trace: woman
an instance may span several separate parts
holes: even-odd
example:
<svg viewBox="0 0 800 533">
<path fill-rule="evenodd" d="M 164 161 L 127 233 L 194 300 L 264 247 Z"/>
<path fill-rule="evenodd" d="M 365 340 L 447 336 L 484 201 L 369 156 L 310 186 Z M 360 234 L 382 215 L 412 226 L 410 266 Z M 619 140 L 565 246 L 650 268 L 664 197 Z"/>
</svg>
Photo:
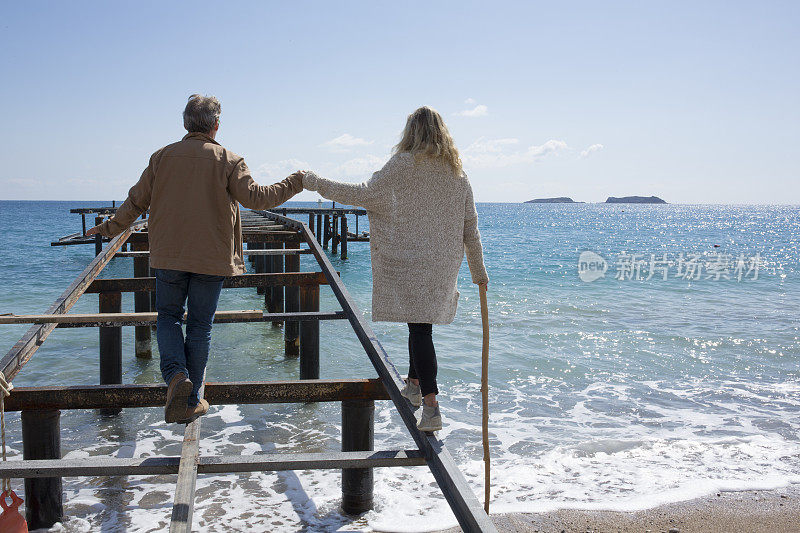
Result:
<svg viewBox="0 0 800 533">
<path fill-rule="evenodd" d="M 451 324 L 455 315 L 458 297 L 457 277 L 465 249 L 473 283 L 488 284 L 471 185 L 463 172 L 459 154 L 441 116 L 429 107 L 421 107 L 409 116 L 401 139 L 392 158 L 366 182 L 360 184 L 344 183 L 325 179 L 310 171 L 304 172 L 303 185 L 305 189 L 318 191 L 321 196 L 340 203 L 365 207 L 369 216 L 373 283 L 372 320 L 408 323 L 410 368 L 402 395 L 418 408 L 424 400 L 423 413 L 418 426 L 421 431 L 438 431 L 442 424 L 437 399 L 437 362 L 432 337 L 432 324 Z"/>
</svg>

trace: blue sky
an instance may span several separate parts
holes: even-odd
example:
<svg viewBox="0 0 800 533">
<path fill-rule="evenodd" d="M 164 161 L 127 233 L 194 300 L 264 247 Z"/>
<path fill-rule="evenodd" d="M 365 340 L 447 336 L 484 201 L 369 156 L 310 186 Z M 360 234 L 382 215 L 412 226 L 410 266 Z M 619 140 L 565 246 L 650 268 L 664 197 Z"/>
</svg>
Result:
<svg viewBox="0 0 800 533">
<path fill-rule="evenodd" d="M 4 163 L 0 168 L 0 199 L 105 200 L 124 198 L 154 150 L 183 136 L 181 112 L 189 93 L 216 94 L 223 108 L 219 141 L 244 157 L 260 183 L 272 182 L 299 168 L 311 168 L 325 176 L 354 182 L 365 179 L 388 158 L 408 114 L 420 105 L 430 105 L 442 112 L 459 147 L 478 201 L 520 201 L 536 197 L 569 196 L 582 201 L 603 201 L 608 195 L 654 194 L 675 203 L 800 203 L 800 3 L 796 2 L 379 2 L 164 2 L 3 2 L 0 20 Z M 298 199 L 315 199 L 317 194 L 305 191 Z"/>
</svg>

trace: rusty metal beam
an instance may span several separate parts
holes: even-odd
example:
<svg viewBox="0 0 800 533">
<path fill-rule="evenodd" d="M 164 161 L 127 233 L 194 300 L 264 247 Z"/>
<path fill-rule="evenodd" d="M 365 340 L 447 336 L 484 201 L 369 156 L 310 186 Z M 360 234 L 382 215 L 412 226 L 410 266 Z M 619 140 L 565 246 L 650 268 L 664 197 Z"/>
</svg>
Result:
<svg viewBox="0 0 800 533">
<path fill-rule="evenodd" d="M 47 315 L 17 315 L 0 317 L 0 324 L 9 324 L 32 323 L 37 324 L 56 323 L 58 328 L 95 327 L 128 326 L 151 326 L 156 324 L 157 312 L 144 312 L 142 313 L 122 313 Z M 259 310 L 254 312 L 219 311 L 215 314 L 214 323 L 229 323 L 270 322 L 291 320 L 302 321 L 339 320 L 347 318 L 343 311 L 323 312 L 266 313 Z"/>
<path fill-rule="evenodd" d="M 345 380 L 297 380 L 262 382 L 248 382 L 206 383 L 204 397 L 211 405 L 322 402 L 342 401 L 347 399 L 372 400 L 389 399 L 386 389 L 379 379 L 349 379 Z M 54 387 L 15 387 L 10 396 L 5 399 L 5 411 L 44 410 L 162 407 L 166 400 L 166 385 L 156 384 L 124 384 Z"/>
<path fill-rule="evenodd" d="M 304 248 L 290 248 L 286 249 L 276 249 L 254 250 L 244 250 L 242 254 L 246 256 L 263 255 L 285 255 L 308 254 L 312 253 L 310 249 Z M 131 251 L 127 252 L 124 251 L 115 253 L 116 258 L 125 257 L 137 258 L 142 257 L 149 257 L 150 253 L 149 251 Z"/>
<path fill-rule="evenodd" d="M 198 457 L 197 462 L 197 474 L 243 473 L 248 472 L 324 469 L 394 467 L 423 466 L 427 463 L 419 450 L 381 450 L 377 451 L 362 451 L 288 454 L 231 455 Z M 137 475 L 161 475 L 178 473 L 180 457 L 170 456 L 138 458 L 123 458 L 98 456 L 76 459 L 30 460 L 0 462 L 0 475 L 4 478 L 24 478 Z"/>
<path fill-rule="evenodd" d="M 146 221 L 139 221 L 116 237 L 91 262 L 77 277 L 46 311 L 47 314 L 53 314 L 66 313 L 95 280 L 99 274 L 130 236 L 132 232 Z M 0 361 L 0 370 L 8 380 L 13 379 L 57 325 L 54 324 L 33 325 Z"/>
<path fill-rule="evenodd" d="M 270 212 L 283 215 L 292 214 L 317 214 L 321 213 L 348 214 L 366 215 L 367 211 L 362 208 L 342 208 L 334 207 L 332 208 L 277 208 L 269 210 Z M 262 213 L 262 211 L 255 211 L 258 213 Z"/>
<path fill-rule="evenodd" d="M 299 272 L 292 273 L 247 274 L 227 277 L 223 283 L 223 288 L 240 288 L 276 286 L 295 286 L 327 284 L 327 278 L 322 272 Z M 131 278 L 96 279 L 86 288 L 85 293 L 118 292 L 128 292 L 145 291 L 150 292 L 155 290 L 155 277 Z"/>
<path fill-rule="evenodd" d="M 298 236 L 296 231 L 269 231 L 253 233 L 249 233 L 245 231 L 243 234 L 243 242 L 276 242 L 297 241 Z M 140 231 L 132 234 L 127 241 L 129 243 L 149 243 L 147 231 Z"/>
</svg>

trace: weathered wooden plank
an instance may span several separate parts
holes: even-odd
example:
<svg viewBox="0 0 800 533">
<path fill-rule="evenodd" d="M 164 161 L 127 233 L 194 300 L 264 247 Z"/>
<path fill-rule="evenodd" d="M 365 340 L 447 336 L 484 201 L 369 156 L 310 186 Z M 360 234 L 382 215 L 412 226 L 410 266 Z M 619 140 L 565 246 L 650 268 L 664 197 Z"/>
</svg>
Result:
<svg viewBox="0 0 800 533">
<path fill-rule="evenodd" d="M 323 453 L 291 454 L 272 454 L 266 455 L 205 457 L 200 459 L 199 468 L 200 473 L 208 474 L 238 472 L 293 470 L 321 469 L 360 468 L 408 466 L 416 466 L 425 465 L 424 456 L 417 450 L 388 450 L 380 451 L 331 452 Z"/>
<path fill-rule="evenodd" d="M 198 471 L 200 429 L 202 418 L 201 416 L 186 426 L 178 470 L 178 477 L 174 499 L 170 527 L 170 533 L 190 533 L 191 529 L 194 503 L 196 482 Z M 200 387 L 200 397 L 203 398 L 203 387 Z"/>
<path fill-rule="evenodd" d="M 115 254 L 115 258 L 124 257 L 129 257 L 136 258 L 145 257 L 149 257 L 149 253 L 148 249 L 143 251 L 120 251 Z"/>
<path fill-rule="evenodd" d="M 297 235 L 293 233 L 289 235 L 283 233 L 273 232 L 263 232 L 261 233 L 251 233 L 243 234 L 243 241 L 249 243 L 274 243 L 293 242 L 297 239 Z"/>
<path fill-rule="evenodd" d="M 197 474 L 243 473 L 247 472 L 324 469 L 397 467 L 423 466 L 427 463 L 419 450 L 383 450 L 369 451 L 285 454 L 232 455 L 201 457 L 197 459 Z M 136 458 L 122 458 L 99 456 L 77 459 L 29 460 L 13 460 L 0 463 L 0 475 L 4 478 L 28 478 L 136 475 L 161 475 L 178 473 L 181 457 L 171 456 Z"/>
<path fill-rule="evenodd" d="M 248 274 L 226 277 L 223 283 L 223 288 L 243 288 L 267 286 L 288 285 L 293 286 L 327 284 L 327 277 L 321 272 L 301 272 L 291 273 Z M 95 279 L 86 289 L 85 293 L 155 291 L 155 277 L 145 278 L 127 278 Z"/>
<path fill-rule="evenodd" d="M 296 231 L 258 231 L 253 233 L 243 232 L 243 240 L 246 242 L 279 242 L 296 241 L 298 238 Z M 139 231 L 131 235 L 128 240 L 128 243 L 149 243 L 148 233 L 145 231 Z"/>
<path fill-rule="evenodd" d="M 146 221 L 140 221 L 112 240 L 106 247 L 101 254 L 97 255 L 90 263 L 55 301 L 45 313 L 49 314 L 62 314 L 67 312 L 94 281 L 99 274 L 136 228 Z M 27 362 L 56 326 L 55 324 L 33 325 L 0 361 L 0 369 L 7 380 L 11 380 Z"/>
<path fill-rule="evenodd" d="M 275 208 L 268 211 L 255 211 L 255 213 L 270 213 L 286 215 L 289 214 L 318 214 L 333 213 L 341 215 L 342 214 L 349 214 L 366 215 L 367 213 L 365 209 L 361 208 L 346 208 L 342 207 L 328 208 L 321 207 L 317 208 Z"/>
<path fill-rule="evenodd" d="M 211 405 L 236 404 L 252 404 L 322 402 L 352 400 L 384 400 L 390 399 L 382 382 L 377 379 L 347 379 L 343 380 L 301 380 L 215 383 L 210 381 L 205 384 L 205 398 Z M 11 411 L 53 409 L 51 410 L 83 409 L 161 407 L 165 404 L 167 387 L 162 384 L 123 384 L 119 385 L 96 385 L 55 387 L 14 387 L 10 396 L 5 399 L 5 411 Z"/>
<path fill-rule="evenodd" d="M 311 250 L 306 248 L 299 249 L 286 248 L 288 249 L 273 249 L 245 250 L 243 255 L 254 255 L 256 256 L 261 255 L 276 256 L 287 255 L 310 254 L 312 253 Z"/>
<path fill-rule="evenodd" d="M 157 317 L 157 312 L 119 313 L 88 314 L 30 315 L 0 315 L 0 324 L 15 324 L 26 323 L 43 324 L 47 323 L 66 324 L 82 324 L 93 323 L 114 324 L 139 323 L 148 321 L 153 322 Z M 217 311 L 214 319 L 235 319 L 240 318 L 244 319 L 261 318 L 264 314 L 262 310 L 233 310 L 229 311 Z M 183 319 L 186 320 L 186 312 Z"/>
<path fill-rule="evenodd" d="M 233 316 L 229 317 L 225 316 L 215 318 L 214 323 L 220 324 L 231 323 L 270 322 L 280 322 L 288 320 L 293 320 L 301 322 L 308 321 L 331 320 L 340 320 L 348 318 L 342 311 L 328 312 L 304 312 L 282 313 L 270 313 L 259 311 L 259 315 L 247 316 Z M 98 317 L 98 321 L 94 322 L 66 323 L 57 324 L 57 328 L 96 327 L 112 325 L 116 325 L 115 321 L 109 321 L 104 317 Z M 132 326 L 153 325 L 157 322 L 155 316 L 149 316 L 147 317 L 126 319 L 126 321 L 118 325 L 127 326 Z"/>
<path fill-rule="evenodd" d="M 312 250 L 322 270 L 327 277 L 333 291 L 343 309 L 348 316 L 350 323 L 383 383 L 397 410 L 415 442 L 424 453 L 432 473 L 461 526 L 465 532 L 497 532 L 491 521 L 442 442 L 432 433 L 423 433 L 416 428 L 416 419 L 409 405 L 401 395 L 400 390 L 403 385 L 402 377 L 379 342 L 371 328 L 334 270 L 330 261 L 314 237 L 302 223 L 267 211 L 266 216 L 301 231 L 305 241 Z"/>
<path fill-rule="evenodd" d="M 244 239 L 246 240 L 252 236 L 269 235 L 273 236 L 277 236 L 292 237 L 296 235 L 296 231 L 283 231 L 279 230 L 265 229 L 258 227 L 255 227 L 247 229 L 243 228 L 242 234 Z"/>
<path fill-rule="evenodd" d="M 75 214 L 114 214 L 118 208 L 115 207 L 97 207 L 93 208 L 74 208 L 70 209 L 70 213 Z"/>
<path fill-rule="evenodd" d="M 255 218 L 243 218 L 242 223 L 243 233 L 252 229 L 267 230 L 274 230 L 280 228 L 284 228 L 285 226 L 281 224 L 273 224 L 265 223 L 263 218 L 259 220 Z"/>
</svg>

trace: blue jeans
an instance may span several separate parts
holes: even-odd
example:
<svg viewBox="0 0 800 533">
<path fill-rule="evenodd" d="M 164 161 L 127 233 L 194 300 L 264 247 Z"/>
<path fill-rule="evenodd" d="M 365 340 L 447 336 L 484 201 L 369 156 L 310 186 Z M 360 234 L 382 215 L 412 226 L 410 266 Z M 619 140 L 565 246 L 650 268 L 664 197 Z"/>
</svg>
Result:
<svg viewBox="0 0 800 533">
<path fill-rule="evenodd" d="M 210 345 L 212 324 L 223 282 L 224 276 L 199 274 L 167 269 L 154 269 L 156 282 L 157 338 L 160 355 L 160 367 L 164 381 L 168 384 L 177 372 L 184 372 L 192 382 L 193 387 L 188 404 L 193 407 L 199 403 L 199 389 L 203 383 Z M 184 308 L 188 296 L 188 313 L 186 321 L 186 335 L 184 340 L 182 327 Z"/>
</svg>

